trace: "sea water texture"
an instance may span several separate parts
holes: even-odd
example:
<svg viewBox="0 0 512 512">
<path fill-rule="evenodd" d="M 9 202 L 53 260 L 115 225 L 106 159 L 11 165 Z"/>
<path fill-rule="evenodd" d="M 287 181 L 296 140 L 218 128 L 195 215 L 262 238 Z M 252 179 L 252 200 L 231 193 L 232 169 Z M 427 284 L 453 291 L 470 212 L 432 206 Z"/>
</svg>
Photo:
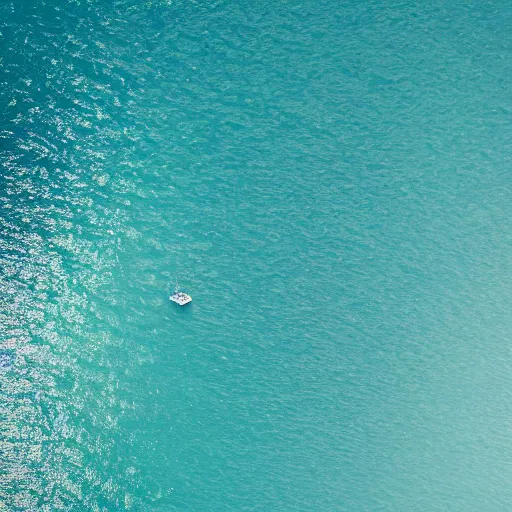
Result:
<svg viewBox="0 0 512 512">
<path fill-rule="evenodd" d="M 507 2 L 286 1 L 3 0 L 0 5 L 0 512 L 102 511 L 170 512 L 311 511 L 512 511 L 512 185 L 511 174 L 512 8 Z M 182 309 L 168 301 L 175 279 L 194 297 L 191 305 Z"/>
</svg>

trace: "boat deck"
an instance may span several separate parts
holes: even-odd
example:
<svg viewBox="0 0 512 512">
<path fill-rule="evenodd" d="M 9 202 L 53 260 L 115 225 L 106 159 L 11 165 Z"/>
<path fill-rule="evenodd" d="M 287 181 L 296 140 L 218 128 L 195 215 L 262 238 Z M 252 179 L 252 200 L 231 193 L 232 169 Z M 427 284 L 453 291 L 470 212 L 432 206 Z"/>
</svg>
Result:
<svg viewBox="0 0 512 512">
<path fill-rule="evenodd" d="M 192 299 L 189 295 L 182 292 L 177 292 L 170 296 L 169 299 L 174 302 L 180 305 L 180 306 L 184 306 L 192 301 Z"/>
</svg>

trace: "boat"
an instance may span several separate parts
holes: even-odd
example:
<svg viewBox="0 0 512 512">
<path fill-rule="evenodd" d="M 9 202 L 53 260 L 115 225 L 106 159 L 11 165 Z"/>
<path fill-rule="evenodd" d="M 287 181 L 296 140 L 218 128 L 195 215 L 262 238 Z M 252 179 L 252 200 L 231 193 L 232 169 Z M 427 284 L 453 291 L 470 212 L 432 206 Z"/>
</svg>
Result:
<svg viewBox="0 0 512 512">
<path fill-rule="evenodd" d="M 180 291 L 178 283 L 176 283 L 175 290 L 173 294 L 169 297 L 170 300 L 181 306 L 183 306 L 191 302 L 193 298 L 189 295 L 185 293 Z"/>
</svg>

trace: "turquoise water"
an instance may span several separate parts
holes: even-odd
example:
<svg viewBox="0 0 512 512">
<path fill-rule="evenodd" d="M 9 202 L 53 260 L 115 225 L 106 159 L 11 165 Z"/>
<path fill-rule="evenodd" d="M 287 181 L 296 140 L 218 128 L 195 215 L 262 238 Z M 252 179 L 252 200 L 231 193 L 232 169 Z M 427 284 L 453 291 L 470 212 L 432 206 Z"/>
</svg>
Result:
<svg viewBox="0 0 512 512">
<path fill-rule="evenodd" d="M 360 2 L 96 1 L 25 1 L 0 3 L 0 511 L 456 511 L 502 511 L 512 509 L 512 401 L 512 294 L 511 109 L 512 72 L 511 7 L 499 2 Z M 193 296 L 193 304 L 181 310 L 166 299 L 176 280 Z"/>
</svg>

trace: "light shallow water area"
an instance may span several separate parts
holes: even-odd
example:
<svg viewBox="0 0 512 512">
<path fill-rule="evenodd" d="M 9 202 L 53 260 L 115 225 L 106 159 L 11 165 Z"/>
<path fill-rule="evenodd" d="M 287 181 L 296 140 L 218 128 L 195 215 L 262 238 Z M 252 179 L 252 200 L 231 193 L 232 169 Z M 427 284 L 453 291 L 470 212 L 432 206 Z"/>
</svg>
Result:
<svg viewBox="0 0 512 512">
<path fill-rule="evenodd" d="M 496 3 L 436 2 L 428 4 L 372 2 L 214 2 L 57 1 L 0 3 L 0 164 L 0 511 L 17 511 L 398 511 L 502 511 L 512 508 L 510 423 L 512 394 L 510 338 L 512 226 L 510 166 L 511 8 Z M 177 277 L 195 301 L 181 310 L 166 299 Z"/>
</svg>

